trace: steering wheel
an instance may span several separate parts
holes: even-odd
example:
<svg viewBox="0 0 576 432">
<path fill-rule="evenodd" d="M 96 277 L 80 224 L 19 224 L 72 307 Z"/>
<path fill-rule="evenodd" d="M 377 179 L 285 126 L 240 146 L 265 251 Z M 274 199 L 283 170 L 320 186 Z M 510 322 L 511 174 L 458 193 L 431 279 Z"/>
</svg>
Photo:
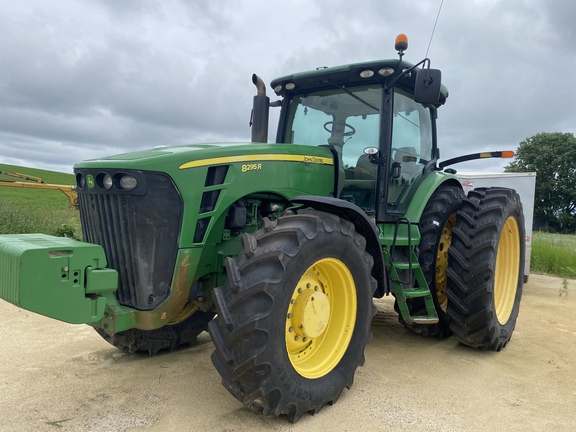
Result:
<svg viewBox="0 0 576 432">
<path fill-rule="evenodd" d="M 346 137 L 354 135 L 356 132 L 355 128 L 351 125 L 346 123 L 344 123 L 344 132 L 342 136 Z M 332 134 L 333 131 L 333 127 L 336 124 L 342 124 L 341 122 L 329 121 L 323 125 L 323 126 L 326 131 Z M 346 131 L 346 129 L 347 128 L 350 130 Z M 332 126 L 330 129 L 329 126 Z"/>
</svg>

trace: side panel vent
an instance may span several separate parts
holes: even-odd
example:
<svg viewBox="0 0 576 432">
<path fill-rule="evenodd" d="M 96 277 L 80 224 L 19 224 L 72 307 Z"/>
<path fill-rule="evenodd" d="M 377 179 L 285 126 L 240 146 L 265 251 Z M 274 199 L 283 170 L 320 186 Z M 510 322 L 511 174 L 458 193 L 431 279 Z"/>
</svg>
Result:
<svg viewBox="0 0 576 432">
<path fill-rule="evenodd" d="M 208 227 L 211 218 L 210 217 L 206 217 L 198 220 L 197 223 L 193 241 L 195 243 L 202 243 Z"/>
<path fill-rule="evenodd" d="M 209 168 L 207 174 L 205 182 L 205 187 L 223 184 L 230 165 L 222 165 L 220 166 L 213 166 Z"/>
<path fill-rule="evenodd" d="M 203 193 L 202 198 L 200 209 L 199 213 L 204 213 L 208 212 L 213 211 L 217 202 L 221 190 L 216 190 L 212 191 Z"/>
</svg>

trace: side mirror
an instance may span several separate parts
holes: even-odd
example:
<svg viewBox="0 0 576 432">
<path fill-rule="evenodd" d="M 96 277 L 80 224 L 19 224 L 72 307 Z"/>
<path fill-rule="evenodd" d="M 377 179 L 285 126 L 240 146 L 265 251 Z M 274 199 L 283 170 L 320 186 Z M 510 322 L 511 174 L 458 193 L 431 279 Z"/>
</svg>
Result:
<svg viewBox="0 0 576 432">
<path fill-rule="evenodd" d="M 441 71 L 437 69 L 421 69 L 417 71 L 414 92 L 414 100 L 419 103 L 426 104 L 435 104 L 439 102 L 441 86 Z"/>
</svg>

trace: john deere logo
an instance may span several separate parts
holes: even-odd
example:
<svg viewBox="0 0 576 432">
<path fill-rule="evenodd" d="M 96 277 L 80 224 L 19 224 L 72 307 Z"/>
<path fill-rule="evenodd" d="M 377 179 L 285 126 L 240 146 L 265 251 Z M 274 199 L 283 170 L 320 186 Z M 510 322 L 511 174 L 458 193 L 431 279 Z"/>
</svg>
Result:
<svg viewBox="0 0 576 432">
<path fill-rule="evenodd" d="M 93 188 L 95 184 L 94 177 L 91 175 L 87 175 L 86 180 L 87 185 L 89 188 Z"/>
</svg>

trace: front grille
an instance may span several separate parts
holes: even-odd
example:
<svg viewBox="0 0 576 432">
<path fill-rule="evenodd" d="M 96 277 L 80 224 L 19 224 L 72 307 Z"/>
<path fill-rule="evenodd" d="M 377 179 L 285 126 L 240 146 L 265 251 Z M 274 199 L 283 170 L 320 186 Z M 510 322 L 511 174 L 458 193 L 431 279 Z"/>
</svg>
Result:
<svg viewBox="0 0 576 432">
<path fill-rule="evenodd" d="M 155 173 L 143 173 L 146 179 L 146 191 L 137 195 L 128 192 L 111 194 L 79 190 L 79 200 L 82 228 L 85 241 L 101 245 L 105 252 L 109 268 L 115 269 L 119 275 L 118 300 L 121 304 L 142 310 L 150 310 L 156 308 L 169 294 L 176 259 L 183 209 L 181 196 L 169 177 Z M 84 175 L 90 174 L 90 170 L 82 170 Z"/>
</svg>

